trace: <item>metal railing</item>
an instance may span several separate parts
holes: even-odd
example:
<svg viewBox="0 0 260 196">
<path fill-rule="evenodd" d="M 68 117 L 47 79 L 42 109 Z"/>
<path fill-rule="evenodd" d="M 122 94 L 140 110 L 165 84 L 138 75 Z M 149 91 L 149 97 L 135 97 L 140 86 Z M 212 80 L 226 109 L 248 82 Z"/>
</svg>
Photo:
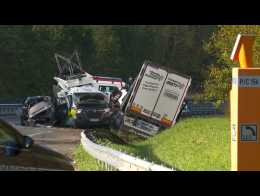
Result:
<svg viewBox="0 0 260 196">
<path fill-rule="evenodd" d="M 22 106 L 22 104 L 0 104 L 0 116 L 16 115 L 17 115 Z"/>
<path fill-rule="evenodd" d="M 188 103 L 186 108 L 188 108 L 182 111 L 181 115 L 194 115 L 192 116 L 201 115 L 223 115 L 225 112 L 225 104 L 221 104 L 221 106 L 220 108 L 216 108 L 216 107 L 213 103 L 209 102 L 205 102 L 203 103 Z"/>
<path fill-rule="evenodd" d="M 83 131 L 81 134 L 81 143 L 83 146 L 84 150 L 92 156 L 99 161 L 103 162 L 104 163 L 106 168 L 112 167 L 120 171 L 174 171 L 176 170 L 172 169 L 146 161 L 136 157 L 131 156 L 125 153 L 121 152 L 118 151 L 105 146 L 99 145 L 93 142 L 89 139 L 87 137 Z"/>
</svg>

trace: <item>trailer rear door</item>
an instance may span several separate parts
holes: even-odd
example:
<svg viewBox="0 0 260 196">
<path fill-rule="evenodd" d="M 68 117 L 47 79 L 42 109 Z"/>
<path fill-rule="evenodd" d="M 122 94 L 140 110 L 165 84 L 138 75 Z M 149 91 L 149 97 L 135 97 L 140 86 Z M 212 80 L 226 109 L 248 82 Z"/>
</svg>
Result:
<svg viewBox="0 0 260 196">
<path fill-rule="evenodd" d="M 159 121 L 164 125 L 168 127 L 172 125 L 176 119 L 179 112 L 182 104 L 187 92 L 189 86 L 191 82 L 191 80 L 189 77 L 185 77 L 180 75 L 176 73 L 169 73 L 167 77 L 156 105 L 153 112 L 152 117 L 153 118 Z"/>
<path fill-rule="evenodd" d="M 134 94 L 134 99 L 131 105 L 130 110 L 133 112 L 139 113 L 145 116 L 150 117 L 151 117 L 152 113 L 157 102 L 157 100 L 159 96 L 164 83 L 167 76 L 167 71 L 164 70 L 153 66 L 148 65 L 146 68 L 142 78 L 140 82 L 140 84 L 137 88 L 137 91 L 135 95 Z"/>
</svg>

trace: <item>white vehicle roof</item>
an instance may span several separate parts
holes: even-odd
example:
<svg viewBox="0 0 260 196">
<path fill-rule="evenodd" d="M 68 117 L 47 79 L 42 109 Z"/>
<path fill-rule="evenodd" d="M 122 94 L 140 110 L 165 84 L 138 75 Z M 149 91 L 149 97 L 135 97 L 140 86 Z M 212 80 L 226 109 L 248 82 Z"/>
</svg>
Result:
<svg viewBox="0 0 260 196">
<path fill-rule="evenodd" d="M 89 85 L 80 86 L 78 87 L 74 87 L 70 88 L 69 93 L 69 94 L 80 93 L 89 93 L 87 92 L 92 93 L 101 93 L 93 84 L 89 84 Z"/>
</svg>

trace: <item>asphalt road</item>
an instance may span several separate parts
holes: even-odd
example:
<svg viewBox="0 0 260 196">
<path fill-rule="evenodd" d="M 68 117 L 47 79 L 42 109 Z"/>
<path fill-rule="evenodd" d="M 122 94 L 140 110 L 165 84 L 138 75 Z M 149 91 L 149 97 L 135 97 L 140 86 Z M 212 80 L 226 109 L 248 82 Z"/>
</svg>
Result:
<svg viewBox="0 0 260 196">
<path fill-rule="evenodd" d="M 73 159 L 73 153 L 77 145 L 80 144 L 80 134 L 82 130 L 81 129 L 63 128 L 58 128 L 38 127 L 30 127 L 16 126 L 19 131 L 24 135 L 27 135 L 33 138 L 35 143 L 45 146 L 46 146 L 67 156 L 72 159 Z"/>
<path fill-rule="evenodd" d="M 33 138 L 35 143 L 49 148 L 65 155 L 72 159 L 73 159 L 73 153 L 77 145 L 80 144 L 80 134 L 82 130 L 83 129 L 65 128 L 61 128 L 44 126 L 30 127 L 21 126 L 17 118 L 15 117 L 2 117 L 2 118 L 10 123 L 17 128 L 19 132 L 25 135 L 29 136 Z"/>
</svg>

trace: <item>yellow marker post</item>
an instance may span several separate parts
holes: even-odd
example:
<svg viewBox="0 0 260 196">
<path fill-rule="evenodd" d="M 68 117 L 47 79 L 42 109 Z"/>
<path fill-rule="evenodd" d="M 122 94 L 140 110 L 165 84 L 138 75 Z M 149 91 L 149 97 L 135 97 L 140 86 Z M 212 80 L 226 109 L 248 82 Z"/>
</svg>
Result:
<svg viewBox="0 0 260 196">
<path fill-rule="evenodd" d="M 253 62 L 252 57 L 253 59 L 253 53 L 252 55 L 253 50 L 252 50 L 255 39 L 255 37 L 254 35 L 244 34 L 239 34 L 237 37 L 232 53 L 230 58 L 234 61 L 239 61 L 240 67 L 243 68 L 248 68 L 253 66 Z"/>
<path fill-rule="evenodd" d="M 260 68 L 253 66 L 252 57 L 253 59 L 252 51 L 255 35 L 239 34 L 231 55 L 231 60 L 235 61 L 239 61 L 240 68 L 232 68 L 232 89 L 230 94 L 231 102 L 231 170 L 236 171 L 256 170 L 260 170 L 260 144 L 259 139 L 260 117 Z"/>
</svg>

